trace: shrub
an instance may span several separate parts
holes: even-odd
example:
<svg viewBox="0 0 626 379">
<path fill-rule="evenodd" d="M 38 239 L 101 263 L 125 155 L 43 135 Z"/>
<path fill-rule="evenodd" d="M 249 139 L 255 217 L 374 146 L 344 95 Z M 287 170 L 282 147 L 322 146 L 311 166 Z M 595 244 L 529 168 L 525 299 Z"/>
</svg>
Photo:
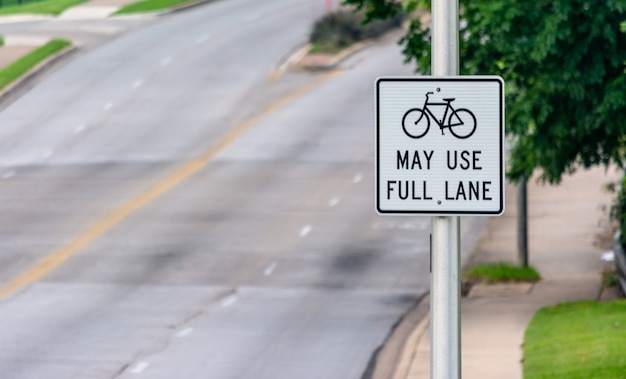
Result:
<svg viewBox="0 0 626 379">
<path fill-rule="evenodd" d="M 464 280 L 466 280 L 491 284 L 491 283 L 508 282 L 534 282 L 540 279 L 539 273 L 532 267 L 520 267 L 506 263 L 489 263 L 470 268 L 463 273 Z"/>
<path fill-rule="evenodd" d="M 377 20 L 364 24 L 365 18 L 363 12 L 341 10 L 336 12 L 329 13 L 315 23 L 310 36 L 310 42 L 319 48 L 319 50 L 332 52 L 340 50 L 357 42 L 367 39 L 377 38 L 386 32 L 401 25 L 404 17 L 403 15 L 399 14 L 390 19 L 384 20 Z"/>
<path fill-rule="evenodd" d="M 624 176 L 621 181 L 621 186 L 617 191 L 617 195 L 614 203 L 611 209 L 611 219 L 617 221 L 619 227 L 620 233 L 620 242 L 622 246 L 626 246 L 626 176 Z"/>
</svg>

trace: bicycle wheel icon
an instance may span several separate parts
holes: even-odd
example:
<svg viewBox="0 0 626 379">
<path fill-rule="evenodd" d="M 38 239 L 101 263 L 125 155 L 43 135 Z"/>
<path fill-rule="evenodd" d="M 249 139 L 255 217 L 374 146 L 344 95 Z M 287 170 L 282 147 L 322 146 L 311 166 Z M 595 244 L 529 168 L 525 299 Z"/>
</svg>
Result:
<svg viewBox="0 0 626 379">
<path fill-rule="evenodd" d="M 446 126 L 450 129 L 450 131 L 456 138 L 463 139 L 469 138 L 475 132 L 477 123 L 475 115 L 470 111 L 466 109 L 462 108 L 454 111 L 449 117 L 448 122 Z"/>
<path fill-rule="evenodd" d="M 430 127 L 430 120 L 427 114 L 421 109 L 417 108 L 413 108 L 406 112 L 403 117 L 402 122 L 402 126 L 404 131 L 406 135 L 412 138 L 417 139 L 423 137 L 428 131 Z"/>
</svg>

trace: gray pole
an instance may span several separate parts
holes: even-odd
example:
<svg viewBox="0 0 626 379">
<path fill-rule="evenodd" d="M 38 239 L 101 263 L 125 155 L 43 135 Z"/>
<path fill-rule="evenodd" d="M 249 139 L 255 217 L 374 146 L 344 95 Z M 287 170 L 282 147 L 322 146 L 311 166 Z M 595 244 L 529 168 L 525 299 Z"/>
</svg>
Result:
<svg viewBox="0 0 626 379">
<path fill-rule="evenodd" d="M 518 217 L 517 221 L 518 231 L 517 236 L 519 264 L 523 267 L 528 267 L 529 262 L 528 257 L 528 240 L 527 195 L 527 180 L 526 176 L 522 176 L 518 185 L 518 192 L 517 207 Z"/>
<path fill-rule="evenodd" d="M 460 312 L 460 221 L 459 217 L 447 217 L 437 216 L 432 218 L 433 230 L 433 241 L 431 287 L 431 362 L 430 375 L 431 379 L 461 379 L 461 335 Z M 458 0 L 432 0 L 432 76 L 450 76 L 459 74 L 459 9 Z"/>
<path fill-rule="evenodd" d="M 432 76 L 450 76 L 459 74 L 459 11 L 458 0 L 432 0 Z"/>
<path fill-rule="evenodd" d="M 431 379 L 461 379 L 461 360 L 460 289 L 460 246 L 459 217 L 433 217 L 433 246 L 431 284 L 431 337 L 430 341 L 431 347 L 431 360 L 430 375 Z"/>
</svg>

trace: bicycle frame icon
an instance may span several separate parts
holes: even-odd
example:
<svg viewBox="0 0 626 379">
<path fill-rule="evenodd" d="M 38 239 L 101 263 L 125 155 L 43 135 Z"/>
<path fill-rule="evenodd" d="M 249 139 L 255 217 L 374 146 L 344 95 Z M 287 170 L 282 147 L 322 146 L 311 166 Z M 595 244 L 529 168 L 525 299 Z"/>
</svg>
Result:
<svg viewBox="0 0 626 379">
<path fill-rule="evenodd" d="M 444 129 L 448 128 L 453 136 L 460 139 L 465 139 L 470 137 L 475 132 L 477 123 L 475 115 L 467 109 L 461 108 L 456 110 L 451 104 L 456 98 L 443 98 L 444 103 L 429 102 L 429 95 L 433 95 L 435 92 L 427 92 L 425 96 L 426 97 L 423 108 L 414 108 L 407 111 L 402 118 L 402 126 L 406 135 L 414 139 L 418 139 L 426 135 L 430 127 L 430 119 L 432 118 L 439 127 L 444 136 Z M 444 106 L 446 107 L 441 120 L 436 117 L 431 110 L 429 106 Z"/>
</svg>

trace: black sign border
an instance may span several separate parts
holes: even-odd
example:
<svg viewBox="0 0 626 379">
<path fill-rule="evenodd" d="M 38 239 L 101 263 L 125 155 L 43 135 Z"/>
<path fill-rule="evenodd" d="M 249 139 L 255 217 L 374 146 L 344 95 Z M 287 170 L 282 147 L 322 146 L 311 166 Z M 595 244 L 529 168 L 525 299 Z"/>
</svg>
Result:
<svg viewBox="0 0 626 379">
<path fill-rule="evenodd" d="M 454 77 L 381 77 L 376 80 L 376 152 L 375 163 L 376 167 L 375 172 L 376 177 L 375 184 L 375 205 L 377 213 L 384 215 L 445 215 L 450 216 L 459 215 L 477 215 L 498 216 L 504 214 L 505 202 L 505 187 L 504 168 L 505 164 L 504 153 L 504 80 L 498 76 L 468 76 L 466 77 L 460 76 Z M 499 116 L 500 124 L 499 128 L 500 136 L 499 140 L 500 146 L 499 150 L 500 154 L 500 171 L 499 186 L 501 194 L 499 208 L 497 211 L 456 211 L 452 210 L 444 211 L 394 210 L 385 210 L 381 209 L 380 194 L 380 99 L 380 83 L 384 82 L 496 82 L 500 93 Z"/>
</svg>

